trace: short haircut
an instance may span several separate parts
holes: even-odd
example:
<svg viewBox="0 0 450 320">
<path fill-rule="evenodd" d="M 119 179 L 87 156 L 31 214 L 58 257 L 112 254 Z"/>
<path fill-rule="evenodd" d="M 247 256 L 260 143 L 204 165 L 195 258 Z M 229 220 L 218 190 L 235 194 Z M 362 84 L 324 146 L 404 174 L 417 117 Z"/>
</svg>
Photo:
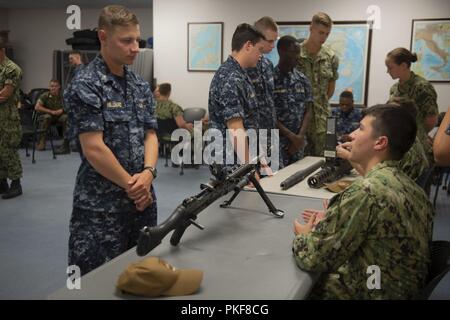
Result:
<svg viewBox="0 0 450 320">
<path fill-rule="evenodd" d="M 243 24 L 238 25 L 233 35 L 232 40 L 232 51 L 240 51 L 246 42 L 249 41 L 255 46 L 260 40 L 265 39 L 264 35 L 252 26 L 246 23 L 241 23 Z"/>
<path fill-rule="evenodd" d="M 277 43 L 277 51 L 286 50 L 296 45 L 297 44 L 299 45 L 300 43 L 296 38 L 290 35 L 285 35 L 280 38 Z"/>
<path fill-rule="evenodd" d="M 266 16 L 261 18 L 254 23 L 254 27 L 260 32 L 263 33 L 267 30 L 278 32 L 278 26 L 276 23 L 271 17 Z"/>
<path fill-rule="evenodd" d="M 374 121 L 372 123 L 374 137 L 386 136 L 388 139 L 388 150 L 391 160 L 398 160 L 402 159 L 405 153 L 410 149 L 414 142 L 416 137 L 417 129 L 416 121 L 412 114 L 404 108 L 397 105 L 387 104 L 379 104 L 364 110 L 363 115 L 364 117 L 369 116 L 374 117 Z"/>
<path fill-rule="evenodd" d="M 110 30 L 117 26 L 123 26 L 138 25 L 139 23 L 136 15 L 127 8 L 123 6 L 119 5 L 110 5 L 103 8 L 100 14 L 98 22 L 98 29 L 105 29 Z"/>
<path fill-rule="evenodd" d="M 69 55 L 79 55 L 81 58 L 81 52 L 77 50 L 73 50 L 69 52 Z"/>
<path fill-rule="evenodd" d="M 316 24 L 314 25 L 320 24 L 326 27 L 331 28 L 333 24 L 333 23 L 329 15 L 323 12 L 319 12 L 315 14 L 312 19 L 312 24 Z"/>
<path fill-rule="evenodd" d="M 159 89 L 159 93 L 164 96 L 166 96 L 170 95 L 171 91 L 171 84 L 169 83 L 162 83 L 158 85 Z"/>
<path fill-rule="evenodd" d="M 353 93 L 351 91 L 345 90 L 346 91 L 342 91 L 340 95 L 340 98 L 349 98 L 353 100 L 354 98 Z"/>
<path fill-rule="evenodd" d="M 52 78 L 49 83 L 58 83 L 56 84 L 61 85 L 59 80 L 55 78 Z"/>
<path fill-rule="evenodd" d="M 411 53 L 408 49 L 400 47 L 390 51 L 387 55 L 387 57 L 392 59 L 395 63 L 395 64 L 399 65 L 402 63 L 406 63 L 408 67 L 410 67 L 412 62 L 413 63 L 417 61 L 417 54 L 415 53 Z"/>
<path fill-rule="evenodd" d="M 417 114 L 417 107 L 415 101 L 409 98 L 405 97 L 393 97 L 387 102 L 390 104 L 394 104 L 399 106 L 400 107 L 405 108 L 416 120 Z"/>
</svg>

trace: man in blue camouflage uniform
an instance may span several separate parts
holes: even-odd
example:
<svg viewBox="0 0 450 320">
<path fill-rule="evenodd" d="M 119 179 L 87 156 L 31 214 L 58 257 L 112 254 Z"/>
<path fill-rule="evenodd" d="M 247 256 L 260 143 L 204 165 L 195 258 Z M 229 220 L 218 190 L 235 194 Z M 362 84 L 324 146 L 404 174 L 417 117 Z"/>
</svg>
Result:
<svg viewBox="0 0 450 320">
<path fill-rule="evenodd" d="M 274 79 L 273 74 L 274 68 L 272 63 L 268 58 L 263 55 L 262 54 L 256 67 L 248 68 L 247 71 L 255 89 L 256 96 L 258 104 L 259 118 L 259 129 L 267 129 L 267 135 L 268 141 L 267 145 L 268 151 L 263 150 L 270 153 L 271 142 L 271 130 L 276 128 L 276 112 L 274 102 Z M 278 27 L 275 21 L 271 17 L 265 16 L 254 23 L 254 28 L 266 37 L 263 41 L 263 54 L 267 54 L 271 52 L 275 46 L 275 42 L 278 38 Z"/>
<path fill-rule="evenodd" d="M 147 226 L 155 226 L 157 219 L 157 208 L 152 182 L 156 175 L 156 166 L 158 151 L 158 143 L 155 131 L 157 124 L 154 115 L 154 102 L 149 84 L 132 72 L 126 65 L 132 64 L 139 51 L 138 44 L 140 35 L 137 17 L 123 6 L 106 6 L 100 14 L 98 35 L 101 43 L 101 53 L 94 60 L 76 75 L 65 92 L 64 97 L 67 111 L 70 115 L 69 124 L 74 134 L 71 138 L 79 140 L 82 161 L 77 175 L 74 193 L 73 210 L 70 225 L 69 254 L 69 265 L 78 265 L 83 275 L 136 245 L 140 228 Z"/>
<path fill-rule="evenodd" d="M 343 91 L 340 95 L 339 103 L 339 107 L 332 108 L 332 116 L 337 117 L 337 126 L 336 131 L 338 135 L 339 140 L 343 142 L 349 141 L 349 134 L 355 130 L 359 127 L 359 123 L 362 118 L 362 114 L 361 109 L 354 107 L 353 93 L 349 91 Z"/>
<path fill-rule="evenodd" d="M 262 53 L 264 36 L 253 27 L 247 24 L 243 23 L 236 28 L 232 38 L 232 53 L 216 72 L 210 86 L 208 106 L 210 118 L 209 121 L 209 128 L 220 130 L 223 139 L 222 151 L 217 145 L 216 153 L 222 154 L 223 164 L 231 165 L 237 162 L 227 163 L 226 158 L 234 159 L 234 150 L 230 150 L 226 148 L 226 133 L 228 128 L 234 134 L 238 135 L 238 139 L 246 139 L 246 133 L 238 129 L 253 129 L 258 130 L 260 122 L 260 115 L 254 87 L 245 69 L 251 67 L 255 67 Z M 248 151 L 243 154 L 238 154 L 239 161 L 248 162 Z"/>
<path fill-rule="evenodd" d="M 417 127 L 415 119 L 405 108 L 391 105 L 380 105 L 368 109 L 360 123 L 360 127 L 351 134 L 352 141 L 339 145 L 336 149 L 338 153 L 348 153 L 346 157 L 364 177 L 355 181 L 352 185 L 332 198 L 325 213 L 308 209 L 303 214 L 306 224 L 302 225 L 298 221 L 294 222 L 296 236 L 293 243 L 293 253 L 299 268 L 321 274 L 311 293 L 310 298 L 321 299 L 410 299 L 415 297 L 426 283 L 430 256 L 434 210 L 423 190 L 398 167 L 398 161 L 412 145 L 416 137 Z"/>
<path fill-rule="evenodd" d="M 306 134 L 309 122 L 311 111 L 311 105 L 313 101 L 311 85 L 309 80 L 299 70 L 295 68 L 300 50 L 299 42 L 293 36 L 284 36 L 277 42 L 277 47 L 280 58 L 279 63 L 275 68 L 274 75 L 275 91 L 274 89 L 275 105 L 277 116 L 277 126 L 281 132 L 280 141 L 280 150 L 283 166 L 286 166 L 303 158 L 303 153 L 306 141 Z"/>
</svg>

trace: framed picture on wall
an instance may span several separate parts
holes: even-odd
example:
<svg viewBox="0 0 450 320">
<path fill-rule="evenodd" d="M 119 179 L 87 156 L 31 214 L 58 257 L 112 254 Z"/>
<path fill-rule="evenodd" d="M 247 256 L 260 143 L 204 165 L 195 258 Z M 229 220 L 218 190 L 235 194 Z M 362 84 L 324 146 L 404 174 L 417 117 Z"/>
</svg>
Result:
<svg viewBox="0 0 450 320">
<path fill-rule="evenodd" d="M 411 51 L 416 53 L 418 57 L 418 61 L 411 65 L 411 70 L 420 75 L 429 81 L 434 82 L 450 82 L 450 18 L 443 19 L 412 19 Z"/>
<path fill-rule="evenodd" d="M 325 44 L 331 47 L 337 55 L 339 59 L 339 66 L 338 70 L 339 76 L 334 94 L 330 100 L 331 105 L 339 103 L 339 97 L 341 92 L 348 89 L 352 90 L 354 97 L 354 103 L 358 105 L 367 105 L 368 92 L 368 85 L 370 61 L 371 39 L 372 36 L 371 21 L 335 21 L 333 25 L 330 35 Z M 310 21 L 303 21 L 301 22 L 277 22 L 280 36 L 287 35 L 291 35 L 301 40 L 309 38 L 309 31 Z M 278 63 L 279 57 L 275 48 L 267 57 L 273 62 L 275 67 Z"/>
<path fill-rule="evenodd" d="M 222 63 L 223 55 L 223 22 L 207 22 L 203 23 L 188 23 L 187 30 L 188 28 L 188 71 L 214 72 L 219 68 Z"/>
</svg>

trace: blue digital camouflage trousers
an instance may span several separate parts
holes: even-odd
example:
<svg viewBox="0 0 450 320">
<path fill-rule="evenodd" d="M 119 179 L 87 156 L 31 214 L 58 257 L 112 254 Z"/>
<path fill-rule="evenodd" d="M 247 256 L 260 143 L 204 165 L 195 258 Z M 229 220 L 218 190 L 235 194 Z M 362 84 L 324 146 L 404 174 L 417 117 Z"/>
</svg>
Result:
<svg viewBox="0 0 450 320">
<path fill-rule="evenodd" d="M 69 265 L 75 265 L 79 267 L 82 275 L 85 274 L 133 247 L 136 246 L 139 235 L 139 231 L 145 226 L 155 226 L 157 222 L 157 210 L 156 199 L 153 204 L 143 212 L 134 211 L 130 212 L 116 212 L 112 213 L 102 212 L 96 212 L 77 208 L 73 208 L 70 224 L 69 251 Z"/>
</svg>

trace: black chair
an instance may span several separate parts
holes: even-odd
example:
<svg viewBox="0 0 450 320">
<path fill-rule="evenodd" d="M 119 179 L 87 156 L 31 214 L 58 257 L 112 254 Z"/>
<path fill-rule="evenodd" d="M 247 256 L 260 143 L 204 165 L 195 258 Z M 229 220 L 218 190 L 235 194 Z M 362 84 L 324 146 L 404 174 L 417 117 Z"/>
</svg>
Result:
<svg viewBox="0 0 450 320">
<path fill-rule="evenodd" d="M 450 171 L 450 167 L 440 167 L 436 166 L 433 176 L 433 183 L 436 187 L 433 202 L 434 207 L 436 207 L 437 196 L 440 188 L 442 185 L 443 190 L 447 190 L 447 194 L 450 194 L 449 187 L 450 189 L 450 183 L 448 182 L 449 178 Z"/>
<path fill-rule="evenodd" d="M 39 123 L 39 114 L 33 109 L 40 95 L 49 90 L 42 88 L 38 88 L 30 91 L 30 93 L 24 97 L 24 102 L 19 110 L 20 120 L 21 118 L 22 134 L 22 143 L 24 144 L 26 152 L 26 156 L 29 157 L 28 147 L 31 139 L 32 142 L 32 163 L 35 164 L 35 151 L 37 140 L 38 134 L 46 134 L 45 130 L 41 129 Z M 52 135 L 50 135 L 50 140 L 53 157 L 53 159 L 56 159 Z"/>
<path fill-rule="evenodd" d="M 167 119 L 157 119 L 158 127 L 157 134 L 161 149 L 159 150 L 165 158 L 165 167 L 169 166 L 168 165 L 168 159 L 172 149 L 174 145 L 178 143 L 178 141 L 171 141 L 171 136 L 172 132 L 178 128 L 177 124 L 173 118 Z"/>
<path fill-rule="evenodd" d="M 430 191 L 433 180 L 433 175 L 435 171 L 436 170 L 434 165 L 433 165 L 426 170 L 417 178 L 416 183 L 424 190 L 428 197 L 430 196 Z"/>
<path fill-rule="evenodd" d="M 433 241 L 431 247 L 431 264 L 429 270 L 427 285 L 425 287 L 415 299 L 425 300 L 429 298 L 433 292 L 436 287 L 444 276 L 450 271 L 450 242 L 446 241 Z"/>
</svg>

